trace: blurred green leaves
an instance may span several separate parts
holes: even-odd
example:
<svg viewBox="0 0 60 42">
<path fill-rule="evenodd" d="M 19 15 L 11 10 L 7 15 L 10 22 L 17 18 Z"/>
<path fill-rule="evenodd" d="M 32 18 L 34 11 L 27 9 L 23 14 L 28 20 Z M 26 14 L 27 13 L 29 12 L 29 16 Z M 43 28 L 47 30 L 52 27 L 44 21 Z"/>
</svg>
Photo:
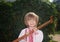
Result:
<svg viewBox="0 0 60 42">
<path fill-rule="evenodd" d="M 44 33 L 44 41 L 42 42 L 48 42 L 49 40 L 49 36 L 48 38 L 49 33 L 54 33 L 55 31 L 55 29 L 56 23 L 58 19 L 57 16 L 58 18 L 58 13 L 59 13 L 57 9 L 59 9 L 55 7 L 57 7 L 56 3 L 49 3 L 49 4 L 45 2 L 43 2 L 40 0 L 17 0 L 14 2 L 5 2 L 2 0 L 1 0 L 0 5 L 0 29 L 1 31 L 0 32 L 3 34 L 0 35 L 1 37 L 1 42 L 7 41 L 6 42 L 10 41 L 8 42 L 10 42 L 16 38 L 17 38 L 21 30 L 25 28 L 26 27 L 24 23 L 24 19 L 23 21 L 24 15 L 28 12 L 32 11 L 35 12 L 38 16 L 39 14 L 40 21 L 39 19 L 39 23 L 41 23 L 41 24 L 49 20 L 49 18 L 51 15 L 54 16 L 54 23 L 49 25 L 46 27 L 42 29 Z M 5 41 L 3 41 L 3 40 L 4 40 Z"/>
</svg>

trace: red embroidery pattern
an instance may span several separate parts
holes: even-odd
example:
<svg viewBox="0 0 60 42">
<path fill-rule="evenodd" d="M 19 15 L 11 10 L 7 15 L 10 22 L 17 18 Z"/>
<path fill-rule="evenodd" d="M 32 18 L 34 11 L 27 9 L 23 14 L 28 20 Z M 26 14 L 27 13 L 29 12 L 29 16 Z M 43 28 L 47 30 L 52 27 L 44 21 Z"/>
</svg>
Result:
<svg viewBox="0 0 60 42">
<path fill-rule="evenodd" d="M 29 37 L 29 42 L 33 42 L 33 34 L 30 34 Z M 31 30 L 28 31 L 31 32 Z"/>
</svg>

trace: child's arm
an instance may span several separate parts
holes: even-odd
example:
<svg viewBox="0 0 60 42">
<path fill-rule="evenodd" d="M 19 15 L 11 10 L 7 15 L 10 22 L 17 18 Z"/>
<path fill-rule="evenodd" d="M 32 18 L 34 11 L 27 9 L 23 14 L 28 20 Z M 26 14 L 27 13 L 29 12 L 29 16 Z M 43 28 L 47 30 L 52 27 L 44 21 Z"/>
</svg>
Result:
<svg viewBox="0 0 60 42">
<path fill-rule="evenodd" d="M 18 37 L 19 38 L 23 36 L 24 34 L 25 36 L 25 29 L 23 29 L 20 33 Z M 25 40 L 24 39 L 20 41 L 17 39 L 11 42 L 25 42 Z"/>
<path fill-rule="evenodd" d="M 25 32 L 24 28 L 20 33 L 18 37 L 18 38 L 22 36 L 22 34 L 23 36 Z"/>
<path fill-rule="evenodd" d="M 23 37 L 21 36 L 25 35 L 25 29 L 23 29 L 19 35 L 18 38 Z M 25 40 L 23 38 L 21 41 L 17 41 L 20 42 L 25 42 Z"/>
<path fill-rule="evenodd" d="M 40 29 L 39 33 L 39 37 L 38 42 L 42 42 L 43 40 L 43 33 Z"/>
</svg>

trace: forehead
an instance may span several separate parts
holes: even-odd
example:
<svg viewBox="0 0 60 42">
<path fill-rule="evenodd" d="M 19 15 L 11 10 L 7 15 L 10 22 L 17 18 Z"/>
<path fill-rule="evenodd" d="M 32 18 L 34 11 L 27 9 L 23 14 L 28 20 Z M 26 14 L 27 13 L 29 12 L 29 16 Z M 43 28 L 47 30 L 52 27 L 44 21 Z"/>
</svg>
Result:
<svg viewBox="0 0 60 42">
<path fill-rule="evenodd" d="M 35 18 L 36 16 L 32 14 L 29 14 L 25 17 L 31 18 Z"/>
<path fill-rule="evenodd" d="M 35 18 L 37 17 L 32 14 L 28 14 L 30 15 L 26 16 L 26 19 L 37 19 Z"/>
<path fill-rule="evenodd" d="M 29 17 L 25 19 L 30 20 L 36 20 L 36 18 L 35 17 L 31 18 L 33 17 Z"/>
</svg>

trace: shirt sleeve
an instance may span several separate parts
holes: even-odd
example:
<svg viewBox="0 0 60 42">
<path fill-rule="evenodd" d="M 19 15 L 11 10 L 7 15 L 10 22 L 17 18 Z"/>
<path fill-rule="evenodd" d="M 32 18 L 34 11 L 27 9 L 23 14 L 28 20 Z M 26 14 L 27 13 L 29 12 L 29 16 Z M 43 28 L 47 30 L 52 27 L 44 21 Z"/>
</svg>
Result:
<svg viewBox="0 0 60 42">
<path fill-rule="evenodd" d="M 43 40 L 43 33 L 40 29 L 40 34 L 39 32 L 40 36 L 39 35 L 40 38 L 40 42 L 44 41 Z"/>
<path fill-rule="evenodd" d="M 18 38 L 23 36 L 25 33 L 25 29 L 23 29 L 19 35 Z M 22 41 L 18 41 L 21 42 L 26 42 L 25 39 L 20 40 Z"/>
</svg>

